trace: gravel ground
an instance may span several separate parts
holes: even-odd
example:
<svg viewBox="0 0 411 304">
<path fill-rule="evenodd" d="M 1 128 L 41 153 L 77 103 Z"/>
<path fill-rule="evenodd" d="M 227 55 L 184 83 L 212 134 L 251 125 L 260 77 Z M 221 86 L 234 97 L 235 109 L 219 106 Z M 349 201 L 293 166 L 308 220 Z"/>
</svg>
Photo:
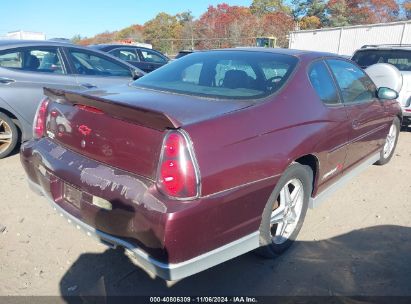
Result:
<svg viewBox="0 0 411 304">
<path fill-rule="evenodd" d="M 285 254 L 274 260 L 264 260 L 251 253 L 244 255 L 181 281 L 170 283 L 152 277 L 133 265 L 121 251 L 109 249 L 76 229 L 55 213 L 44 199 L 33 194 L 26 185 L 25 176 L 17 155 L 0 161 L 0 295 L 55 295 L 59 296 L 82 295 L 227 295 L 342 295 L 346 296 L 361 295 L 373 296 L 384 295 L 411 295 L 411 132 L 402 132 L 395 156 L 389 164 L 383 167 L 372 166 L 331 197 L 321 206 L 308 212 L 305 224 L 295 245 Z"/>
</svg>

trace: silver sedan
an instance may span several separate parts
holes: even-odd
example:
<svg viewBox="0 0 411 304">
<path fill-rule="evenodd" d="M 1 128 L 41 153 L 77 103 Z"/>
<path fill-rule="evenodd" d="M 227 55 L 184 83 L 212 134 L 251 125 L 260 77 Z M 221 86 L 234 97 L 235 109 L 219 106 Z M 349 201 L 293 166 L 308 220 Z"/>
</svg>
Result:
<svg viewBox="0 0 411 304">
<path fill-rule="evenodd" d="M 112 85 L 125 84 L 144 75 L 142 71 L 135 67 L 108 54 L 87 48 L 73 45 L 68 43 L 48 41 L 12 41 L 2 40 L 0 44 L 0 158 L 5 157 L 11 153 L 19 142 L 29 140 L 32 136 L 32 126 L 36 110 L 42 98 L 44 87 L 57 88 L 72 90 L 81 90 L 94 89 Z"/>
</svg>

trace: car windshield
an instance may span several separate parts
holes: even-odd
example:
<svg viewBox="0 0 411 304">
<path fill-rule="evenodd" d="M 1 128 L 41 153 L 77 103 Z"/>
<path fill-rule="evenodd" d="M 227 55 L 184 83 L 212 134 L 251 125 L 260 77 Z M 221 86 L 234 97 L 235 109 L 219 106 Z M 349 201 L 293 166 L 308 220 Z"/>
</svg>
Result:
<svg viewBox="0 0 411 304">
<path fill-rule="evenodd" d="M 226 99 L 253 99 L 267 96 L 279 90 L 290 76 L 298 61 L 296 57 L 280 54 L 265 52 L 224 50 L 226 51 L 197 52 L 179 59 L 135 81 L 134 86 L 168 92 L 198 96 Z"/>
<path fill-rule="evenodd" d="M 388 63 L 393 65 L 401 71 L 411 71 L 411 50 L 373 50 L 362 50 L 355 53 L 352 59 L 354 61 L 363 68 L 366 68 L 371 65 L 378 63 Z"/>
</svg>

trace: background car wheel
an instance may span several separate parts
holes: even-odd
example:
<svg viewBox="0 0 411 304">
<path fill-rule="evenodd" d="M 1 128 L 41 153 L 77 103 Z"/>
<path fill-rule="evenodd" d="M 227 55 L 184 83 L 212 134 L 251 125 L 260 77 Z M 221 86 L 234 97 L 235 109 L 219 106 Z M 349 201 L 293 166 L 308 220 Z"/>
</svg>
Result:
<svg viewBox="0 0 411 304">
<path fill-rule="evenodd" d="M 265 257 L 272 258 L 281 254 L 290 247 L 296 238 L 303 224 L 312 190 L 313 172 L 309 166 L 293 163 L 288 168 L 278 182 L 268 201 L 263 212 L 260 230 L 260 241 L 261 247 L 256 250 L 257 253 Z"/>
<path fill-rule="evenodd" d="M 378 165 L 384 165 L 390 161 L 395 151 L 395 150 L 398 140 L 401 125 L 399 119 L 396 117 L 393 121 L 388 133 L 385 144 L 383 148 L 380 153 L 380 160 L 375 163 Z"/>
<path fill-rule="evenodd" d="M 409 129 L 409 125 L 411 124 L 411 120 L 410 122 L 409 118 L 405 117 L 403 120 L 401 128 L 401 131 L 409 131 L 410 127 Z"/>
<path fill-rule="evenodd" d="M 17 144 L 18 140 L 18 132 L 17 128 L 11 119 L 6 115 L 2 113 L 0 113 L 0 159 L 5 157 L 7 156 L 13 151 Z"/>
</svg>

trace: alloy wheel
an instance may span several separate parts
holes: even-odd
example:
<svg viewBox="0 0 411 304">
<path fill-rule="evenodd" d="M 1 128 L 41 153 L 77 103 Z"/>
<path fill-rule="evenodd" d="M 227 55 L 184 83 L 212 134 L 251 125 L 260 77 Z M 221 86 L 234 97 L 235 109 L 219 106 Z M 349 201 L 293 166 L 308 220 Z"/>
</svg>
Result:
<svg viewBox="0 0 411 304">
<path fill-rule="evenodd" d="M 389 132 L 387 136 L 383 151 L 383 156 L 384 158 L 388 158 L 391 154 L 395 146 L 396 139 L 398 130 L 395 124 L 392 124 L 390 128 Z"/>
<path fill-rule="evenodd" d="M 11 127 L 10 126 L 6 121 L 0 119 L 0 153 L 1 153 L 5 151 L 9 148 L 12 143 L 12 136 L 13 136 Z"/>
<path fill-rule="evenodd" d="M 296 229 L 302 213 L 304 200 L 304 188 L 302 182 L 298 179 L 292 179 L 282 188 L 274 206 L 271 216 L 270 224 L 273 243 L 279 245 L 287 241 Z"/>
</svg>

